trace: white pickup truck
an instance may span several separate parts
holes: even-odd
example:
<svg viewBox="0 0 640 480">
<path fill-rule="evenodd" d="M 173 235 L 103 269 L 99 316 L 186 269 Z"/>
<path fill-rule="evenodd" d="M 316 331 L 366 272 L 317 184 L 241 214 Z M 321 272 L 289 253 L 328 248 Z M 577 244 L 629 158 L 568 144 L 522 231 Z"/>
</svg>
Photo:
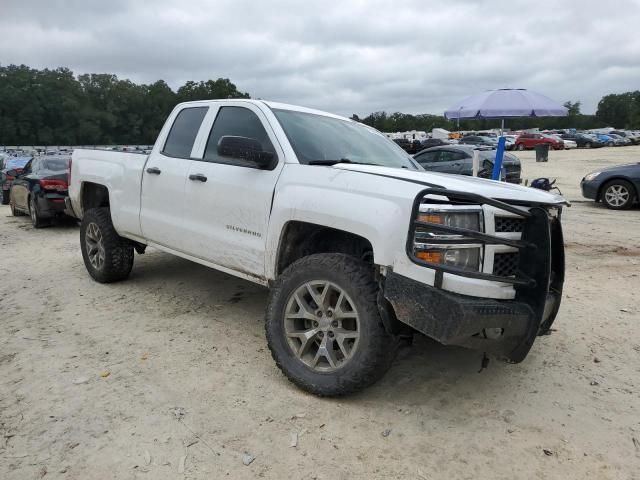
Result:
<svg viewBox="0 0 640 480">
<path fill-rule="evenodd" d="M 399 338 L 420 332 L 444 344 L 471 348 L 515 363 L 524 360 L 537 336 L 548 331 L 559 309 L 564 278 L 564 248 L 560 219 L 564 198 L 539 190 L 489 180 L 425 172 L 402 150 L 376 130 L 345 118 L 301 107 L 254 100 L 225 100 L 182 103 L 173 109 L 149 155 L 78 149 L 73 154 L 67 207 L 81 220 L 81 250 L 88 273 L 100 283 L 126 279 L 133 267 L 134 251 L 141 254 L 150 246 L 271 288 L 266 315 L 266 338 L 276 364 L 293 383 L 317 395 L 342 395 L 375 383 L 390 366 Z"/>
</svg>

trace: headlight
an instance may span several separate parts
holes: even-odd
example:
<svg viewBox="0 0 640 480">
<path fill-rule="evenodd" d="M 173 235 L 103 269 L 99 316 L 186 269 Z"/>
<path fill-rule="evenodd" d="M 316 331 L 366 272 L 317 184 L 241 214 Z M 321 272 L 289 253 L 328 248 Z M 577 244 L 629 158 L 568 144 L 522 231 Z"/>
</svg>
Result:
<svg viewBox="0 0 640 480">
<path fill-rule="evenodd" d="M 458 268 L 469 271 L 480 271 L 481 255 L 481 245 L 450 245 L 428 244 L 416 244 L 415 254 L 416 258 L 429 263 L 437 265 L 444 265 Z"/>
<path fill-rule="evenodd" d="M 483 231 L 482 212 L 481 208 L 471 209 L 467 207 L 460 209 L 437 209 L 424 207 L 417 215 L 416 220 L 425 224 L 416 228 L 414 237 L 413 252 L 416 259 L 431 264 L 453 267 L 469 271 L 480 271 L 482 259 L 482 245 L 477 243 L 471 238 L 466 236 L 462 233 L 441 231 L 439 227 L 451 227 L 478 232 Z"/>
<path fill-rule="evenodd" d="M 423 212 L 419 212 L 417 220 L 423 222 L 438 225 L 460 228 L 477 231 L 480 231 L 480 211 L 467 212 L 463 211 L 430 209 Z"/>
<path fill-rule="evenodd" d="M 593 172 L 585 176 L 584 180 L 586 181 L 590 181 L 594 180 L 597 176 L 601 174 L 601 172 L 597 171 L 595 172 Z"/>
</svg>

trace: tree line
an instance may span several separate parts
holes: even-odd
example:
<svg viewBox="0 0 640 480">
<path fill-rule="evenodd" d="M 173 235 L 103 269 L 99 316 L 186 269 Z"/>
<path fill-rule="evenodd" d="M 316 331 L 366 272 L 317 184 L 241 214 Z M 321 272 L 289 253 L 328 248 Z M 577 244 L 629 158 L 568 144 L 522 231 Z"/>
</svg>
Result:
<svg viewBox="0 0 640 480">
<path fill-rule="evenodd" d="M 123 80 L 112 74 L 84 74 L 76 77 L 68 68 L 46 69 L 34 69 L 24 65 L 0 66 L 0 145 L 85 145 L 108 144 L 153 144 L 168 114 L 177 103 L 193 100 L 228 98 L 250 98 L 247 93 L 240 92 L 230 80 L 225 78 L 198 82 L 188 81 L 174 92 L 163 79 L 150 84 L 137 84 L 129 80 Z"/>
<path fill-rule="evenodd" d="M 203 81 L 189 81 L 174 91 L 163 79 L 150 84 L 137 84 L 129 80 L 123 80 L 112 74 L 84 74 L 77 76 L 68 68 L 36 69 L 23 65 L 0 66 L 0 145 L 86 145 L 109 144 L 152 144 L 169 113 L 176 104 L 184 101 L 227 98 L 250 98 L 249 94 L 241 91 L 227 78 Z M 572 128 L 585 129 L 612 126 L 619 128 L 640 129 L 640 91 L 618 94 L 608 94 L 601 99 L 595 115 L 581 114 L 579 102 L 565 102 L 570 116 L 558 118 L 525 118 L 508 120 L 505 128 L 518 129 L 538 127 L 543 129 Z M 423 114 L 387 113 L 383 111 L 372 113 L 362 119 L 353 114 L 352 118 L 385 132 L 415 130 L 430 131 L 434 128 L 458 129 L 458 121 L 450 121 L 439 115 Z M 499 127 L 499 120 L 462 120 L 459 125 L 460 130 L 482 130 Z"/>
</svg>

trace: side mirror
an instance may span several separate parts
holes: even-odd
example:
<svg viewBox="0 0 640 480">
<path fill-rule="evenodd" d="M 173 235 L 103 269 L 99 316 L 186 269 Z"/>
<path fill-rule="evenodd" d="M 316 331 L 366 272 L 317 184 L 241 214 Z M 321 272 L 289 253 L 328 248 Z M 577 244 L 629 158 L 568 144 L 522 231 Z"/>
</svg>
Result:
<svg viewBox="0 0 640 480">
<path fill-rule="evenodd" d="M 270 152 L 263 151 L 261 143 L 252 138 L 239 136 L 222 136 L 218 143 L 217 152 L 220 156 L 246 160 L 256 164 L 257 168 L 268 169 L 273 166 L 275 155 Z"/>
<path fill-rule="evenodd" d="M 6 173 L 7 176 L 17 177 L 19 174 L 17 170 L 13 169 L 9 170 Z"/>
</svg>

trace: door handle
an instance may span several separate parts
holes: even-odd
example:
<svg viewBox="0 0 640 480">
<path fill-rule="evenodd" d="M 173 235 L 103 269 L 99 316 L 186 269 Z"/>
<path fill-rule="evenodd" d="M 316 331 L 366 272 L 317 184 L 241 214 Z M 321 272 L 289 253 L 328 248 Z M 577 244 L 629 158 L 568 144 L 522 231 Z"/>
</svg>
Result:
<svg viewBox="0 0 640 480">
<path fill-rule="evenodd" d="M 150 167 L 146 169 L 146 173 L 158 175 L 161 174 L 161 170 L 159 168 L 155 167 Z"/>
<path fill-rule="evenodd" d="M 207 181 L 207 177 L 205 175 L 201 174 L 191 174 L 190 176 L 189 174 L 189 179 L 193 181 L 199 181 L 203 182 L 203 183 Z"/>
</svg>

